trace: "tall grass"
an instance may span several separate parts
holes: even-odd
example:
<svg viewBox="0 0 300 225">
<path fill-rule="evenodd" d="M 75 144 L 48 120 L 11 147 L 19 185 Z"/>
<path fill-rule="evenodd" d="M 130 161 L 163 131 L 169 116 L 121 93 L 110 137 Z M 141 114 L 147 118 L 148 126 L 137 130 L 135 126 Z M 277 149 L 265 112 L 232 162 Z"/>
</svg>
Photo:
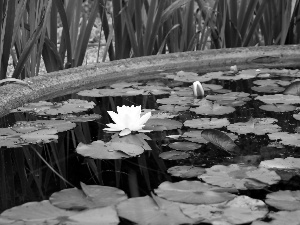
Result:
<svg viewBox="0 0 300 225">
<path fill-rule="evenodd" d="M 1 20 L 0 33 L 0 79 L 6 79 L 9 59 L 11 57 L 14 67 L 13 78 L 23 78 L 39 75 L 42 60 L 48 73 L 49 72 L 82 65 L 88 45 L 90 35 L 97 17 L 101 22 L 100 28 L 103 33 L 106 43 L 102 53 L 102 62 L 108 54 L 109 60 L 185 51 L 201 50 L 213 48 L 223 48 L 262 45 L 285 44 L 298 44 L 300 28 L 299 21 L 299 0 L 217 0 L 213 1 L 195 0 L 142 0 L 138 1 L 134 0 L 123 1 L 119 0 L 110 1 L 104 0 L 89 0 L 90 9 L 87 13 L 83 11 L 82 0 L 27 0 L 13 1 L 5 0 L 0 2 L 0 16 Z M 62 27 L 61 37 L 57 32 L 58 27 Z"/>
</svg>

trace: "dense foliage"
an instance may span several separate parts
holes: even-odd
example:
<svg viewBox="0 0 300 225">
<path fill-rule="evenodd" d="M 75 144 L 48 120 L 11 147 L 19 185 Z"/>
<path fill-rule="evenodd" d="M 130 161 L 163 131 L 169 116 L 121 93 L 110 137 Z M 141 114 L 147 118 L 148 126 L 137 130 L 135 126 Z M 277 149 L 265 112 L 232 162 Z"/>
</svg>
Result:
<svg viewBox="0 0 300 225">
<path fill-rule="evenodd" d="M 0 33 L 0 80 L 8 77 L 7 69 L 10 56 L 15 69 L 12 77 L 21 79 L 37 75 L 43 59 L 46 70 L 50 72 L 82 65 L 92 30 L 96 28 L 104 32 L 104 38 L 98 37 L 99 43 L 98 48 L 104 47 L 103 62 L 107 54 L 110 60 L 173 52 L 199 50 L 214 48 L 221 48 L 279 44 L 298 44 L 300 27 L 299 23 L 299 0 L 217 0 L 213 1 L 197 0 L 142 0 L 138 1 L 134 0 L 121 1 L 93 0 L 88 1 L 76 0 L 25 0 L 13 1 L 5 0 L 0 2 L 0 16 L 1 20 Z M 101 40 L 105 39 L 105 45 L 100 45 Z M 62 32 L 58 32 L 58 28 L 62 29 Z"/>
</svg>

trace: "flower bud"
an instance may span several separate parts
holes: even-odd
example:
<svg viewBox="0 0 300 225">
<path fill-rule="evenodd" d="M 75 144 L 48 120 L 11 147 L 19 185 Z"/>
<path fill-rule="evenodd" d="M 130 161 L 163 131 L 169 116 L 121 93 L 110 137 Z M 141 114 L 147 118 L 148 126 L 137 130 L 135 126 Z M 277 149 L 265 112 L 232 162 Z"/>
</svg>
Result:
<svg viewBox="0 0 300 225">
<path fill-rule="evenodd" d="M 193 84 L 193 95 L 196 97 L 203 97 L 204 95 L 204 90 L 200 82 L 199 81 L 195 81 Z"/>
</svg>

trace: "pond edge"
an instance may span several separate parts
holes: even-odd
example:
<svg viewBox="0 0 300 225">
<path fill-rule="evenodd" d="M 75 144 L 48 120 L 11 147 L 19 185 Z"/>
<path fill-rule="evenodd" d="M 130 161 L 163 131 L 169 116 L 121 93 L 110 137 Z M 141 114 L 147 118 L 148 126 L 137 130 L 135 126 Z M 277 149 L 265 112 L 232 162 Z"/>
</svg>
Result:
<svg viewBox="0 0 300 225">
<path fill-rule="evenodd" d="M 54 72 L 23 80 L 28 82 L 28 86 L 23 84 L 15 83 L 10 83 L 0 87 L 0 117 L 8 114 L 11 110 L 30 102 L 35 102 L 41 100 L 45 100 L 88 89 L 105 86 L 122 81 L 135 81 L 162 77 L 161 73 L 167 73 L 181 70 L 186 71 L 197 71 L 201 73 L 229 70 L 230 66 L 237 65 L 238 69 L 273 68 L 300 68 L 300 45 L 294 45 L 276 46 L 266 46 L 224 49 L 218 49 L 198 51 L 174 53 L 133 58 L 93 64 Z"/>
</svg>

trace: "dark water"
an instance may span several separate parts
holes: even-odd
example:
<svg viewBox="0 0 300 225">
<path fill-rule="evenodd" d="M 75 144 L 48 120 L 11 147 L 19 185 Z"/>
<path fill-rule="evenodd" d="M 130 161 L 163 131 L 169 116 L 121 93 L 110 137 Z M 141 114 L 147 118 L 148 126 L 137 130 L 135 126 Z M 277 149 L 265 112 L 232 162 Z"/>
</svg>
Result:
<svg viewBox="0 0 300 225">
<path fill-rule="evenodd" d="M 256 135 L 252 134 L 240 135 L 236 143 L 242 150 L 241 156 L 234 157 L 210 144 L 204 145 L 200 148 L 195 150 L 187 160 L 162 160 L 158 155 L 163 152 L 171 149 L 165 145 L 177 141 L 166 137 L 167 135 L 176 134 L 191 130 L 191 128 L 184 127 L 180 130 L 154 132 L 147 134 L 152 140 L 148 142 L 152 149 L 139 156 L 124 160 L 99 160 L 89 159 L 77 154 L 75 150 L 79 142 L 88 143 L 98 140 L 109 141 L 112 135 L 103 131 L 110 119 L 106 111 L 111 110 L 116 106 L 129 105 L 140 105 L 146 109 L 155 109 L 160 105 L 156 103 L 156 99 L 167 97 L 167 95 L 154 96 L 152 95 L 142 96 L 93 98 L 81 97 L 75 94 L 55 99 L 60 101 L 72 98 L 78 98 L 93 101 L 97 104 L 95 108 L 85 113 L 99 113 L 102 117 L 96 121 L 80 123 L 72 130 L 60 133 L 57 144 L 53 142 L 41 145 L 32 145 L 10 149 L 2 147 L 0 151 L 0 212 L 17 205 L 30 201 L 40 201 L 48 198 L 54 192 L 74 186 L 79 188 L 80 182 L 118 187 L 123 190 L 131 197 L 150 195 L 151 191 L 164 181 L 179 181 L 180 178 L 173 177 L 165 171 L 174 165 L 191 165 L 205 167 L 209 167 L 216 164 L 244 163 L 254 165 L 258 165 L 260 161 L 265 159 L 282 158 L 290 156 L 299 157 L 299 148 L 287 146 L 281 149 L 263 148 L 271 142 L 267 135 Z M 188 119 L 206 117 L 227 118 L 232 123 L 248 121 L 251 117 L 256 118 L 272 117 L 278 119 L 278 125 L 285 131 L 294 133 L 300 123 L 291 116 L 296 112 L 280 113 L 263 111 L 258 108 L 263 102 L 252 100 L 240 107 L 235 107 L 236 111 L 227 115 L 215 116 L 203 116 L 188 112 L 181 112 L 175 119 L 182 122 Z M 249 196 L 261 199 L 270 191 L 274 191 L 282 189 L 300 190 L 300 176 L 286 171 L 286 180 L 270 187 L 268 191 L 263 190 L 241 191 Z M 225 89 L 229 89 L 236 92 L 246 92 L 252 94 L 263 95 L 251 90 L 253 79 L 249 80 L 229 81 L 214 80 L 206 83 L 220 84 Z M 13 113 L 1 119 L 1 126 L 5 127 L 13 125 L 17 121 L 43 119 L 50 117 L 37 117 L 27 113 Z M 42 159 L 38 156 L 37 151 L 47 162 L 56 171 L 70 183 L 67 183 L 57 176 Z M 169 85 L 177 82 L 169 81 Z M 218 130 L 226 131 L 226 127 Z M 191 84 L 180 84 L 186 86 Z"/>
</svg>

